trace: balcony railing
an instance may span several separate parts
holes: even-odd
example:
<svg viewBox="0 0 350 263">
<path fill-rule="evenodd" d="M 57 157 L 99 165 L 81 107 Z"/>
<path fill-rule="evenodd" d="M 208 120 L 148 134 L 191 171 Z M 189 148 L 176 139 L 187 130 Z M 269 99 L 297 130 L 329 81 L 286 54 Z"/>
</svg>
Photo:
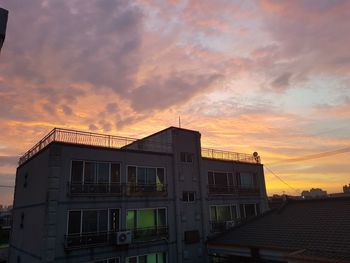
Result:
<svg viewBox="0 0 350 263">
<path fill-rule="evenodd" d="M 247 186 L 227 185 L 211 184 L 213 185 L 208 185 L 208 194 L 211 195 L 243 195 L 241 196 L 250 195 L 258 195 L 260 194 L 260 190 L 258 187 L 254 186 Z"/>
<path fill-rule="evenodd" d="M 72 183 L 68 182 L 69 194 L 72 196 L 87 196 L 106 195 L 121 196 L 122 194 L 122 185 L 119 183 L 91 183 L 87 184 L 77 183 Z"/>
<path fill-rule="evenodd" d="M 224 160 L 234 161 L 250 163 L 260 163 L 260 157 L 242 153 L 233 152 L 218 150 L 206 148 L 201 148 L 201 153 L 202 157 L 206 158 Z"/>
<path fill-rule="evenodd" d="M 65 244 L 64 242 L 65 249 L 75 249 L 93 247 L 109 245 L 116 245 L 116 238 L 118 232 L 112 231 L 101 231 L 99 232 L 93 232 L 85 233 L 71 234 L 65 235 Z M 156 226 L 152 227 L 132 229 L 132 243 L 137 243 L 154 241 L 168 238 L 168 226 Z"/>
<path fill-rule="evenodd" d="M 133 234 L 133 241 L 138 242 L 145 242 L 155 240 L 159 240 L 168 238 L 168 226 L 153 226 L 155 227 L 141 228 L 134 229 L 132 230 Z"/>
<path fill-rule="evenodd" d="M 68 190 L 68 194 L 71 196 L 128 196 L 149 197 L 156 196 L 160 197 L 163 196 L 167 196 L 167 184 L 137 184 L 105 183 L 84 183 L 86 184 L 67 182 Z"/>
<path fill-rule="evenodd" d="M 105 245 L 110 244 L 115 244 L 116 240 L 116 232 L 110 231 L 104 231 L 100 232 L 95 232 L 85 233 L 73 234 L 65 235 L 65 248 L 67 249 L 71 249 L 88 247 L 92 247 Z"/>
<path fill-rule="evenodd" d="M 132 196 L 166 196 L 167 194 L 167 185 L 165 184 L 128 184 L 127 187 L 127 195 Z"/>
<path fill-rule="evenodd" d="M 55 128 L 41 140 L 22 156 L 19 160 L 19 165 L 24 163 L 36 154 L 45 148 L 52 142 L 61 142 L 82 145 L 94 146 L 110 148 L 129 148 L 125 146 L 132 145 L 129 149 L 150 151 L 157 152 L 163 152 L 167 153 L 171 152 L 171 144 L 162 143 L 157 141 L 152 141 L 148 140 L 144 143 L 140 140 L 133 138 L 101 134 L 59 128 Z"/>
</svg>

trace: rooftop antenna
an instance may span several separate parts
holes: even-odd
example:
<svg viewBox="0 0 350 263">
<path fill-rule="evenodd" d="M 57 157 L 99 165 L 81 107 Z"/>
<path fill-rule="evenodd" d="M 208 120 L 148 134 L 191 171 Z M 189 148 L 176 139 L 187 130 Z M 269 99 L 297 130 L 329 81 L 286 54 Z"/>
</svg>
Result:
<svg viewBox="0 0 350 263">
<path fill-rule="evenodd" d="M 179 128 L 181 128 L 181 119 L 179 115 Z"/>
</svg>

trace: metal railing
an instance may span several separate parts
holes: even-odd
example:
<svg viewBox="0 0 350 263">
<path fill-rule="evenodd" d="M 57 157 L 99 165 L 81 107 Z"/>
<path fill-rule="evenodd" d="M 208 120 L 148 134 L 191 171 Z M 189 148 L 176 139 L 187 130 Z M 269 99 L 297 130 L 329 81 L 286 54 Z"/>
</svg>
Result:
<svg viewBox="0 0 350 263">
<path fill-rule="evenodd" d="M 85 233 L 71 234 L 65 235 L 65 248 L 68 249 L 81 248 L 88 247 L 92 247 L 109 244 L 115 244 L 116 240 L 116 232 L 112 231 L 101 231 L 99 232 L 93 232 Z"/>
<path fill-rule="evenodd" d="M 137 196 L 141 197 L 160 196 L 167 196 L 167 184 L 137 184 L 107 183 L 77 183 L 67 182 L 69 196 Z"/>
<path fill-rule="evenodd" d="M 167 195 L 167 185 L 165 184 L 134 184 L 130 183 L 128 184 L 127 185 L 127 195 L 132 196 L 162 196 Z"/>
<path fill-rule="evenodd" d="M 86 184 L 68 182 L 69 195 L 74 196 L 87 196 L 106 195 L 121 196 L 122 194 L 122 184 L 120 183 L 84 183 Z"/>
<path fill-rule="evenodd" d="M 208 185 L 208 194 L 211 195 L 243 195 L 241 196 L 248 195 L 259 195 L 260 191 L 259 187 L 254 186 L 234 185 L 227 185 L 215 184 L 212 184 Z"/>
<path fill-rule="evenodd" d="M 241 153 L 233 152 L 218 150 L 206 148 L 202 148 L 201 151 L 201 156 L 205 158 L 215 159 L 226 160 L 242 162 L 253 163 L 260 163 L 260 158 L 256 157 L 253 156 L 253 155 Z"/>
<path fill-rule="evenodd" d="M 19 160 L 19 165 L 24 163 L 36 154 L 45 148 L 52 142 L 61 142 L 74 144 L 81 145 L 96 146 L 110 148 L 127 148 L 128 144 L 133 146 L 129 148 L 131 149 L 159 152 L 165 152 L 167 153 L 171 151 L 171 145 L 155 141 L 148 140 L 144 143 L 140 140 L 133 138 L 109 135 L 87 132 L 59 128 L 55 128 L 41 140 L 22 156 Z"/>
<path fill-rule="evenodd" d="M 153 240 L 157 240 L 161 239 L 168 238 L 168 226 L 155 226 L 153 227 L 141 228 L 131 229 L 131 230 L 133 233 L 133 241 L 140 242 L 144 242 Z"/>
<path fill-rule="evenodd" d="M 117 240 L 116 240 L 118 232 L 116 231 L 100 231 L 98 232 L 91 232 L 85 233 L 69 234 L 64 236 L 65 241 L 64 244 L 65 249 L 77 249 L 81 248 L 94 247 L 106 245 L 116 245 Z M 146 242 L 164 239 L 168 238 L 168 226 L 153 226 L 155 227 L 140 228 L 130 229 L 132 232 L 132 243 Z"/>
</svg>

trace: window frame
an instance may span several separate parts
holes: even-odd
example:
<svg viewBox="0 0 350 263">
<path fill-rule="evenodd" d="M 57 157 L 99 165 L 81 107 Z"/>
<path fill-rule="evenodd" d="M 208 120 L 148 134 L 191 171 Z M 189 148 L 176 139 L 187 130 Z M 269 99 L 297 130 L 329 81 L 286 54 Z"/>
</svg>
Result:
<svg viewBox="0 0 350 263">
<path fill-rule="evenodd" d="M 120 184 L 122 180 L 121 179 L 121 162 L 106 161 L 90 160 L 75 159 L 71 159 L 70 164 L 70 173 L 69 182 L 72 183 L 84 185 L 85 183 L 85 176 L 86 162 L 93 163 L 96 165 L 95 166 L 94 182 L 91 184 L 97 184 L 99 183 L 98 179 L 97 170 L 97 165 L 95 164 L 101 163 L 107 163 L 109 167 L 108 178 L 108 182 L 106 183 L 110 185 L 112 184 L 111 180 L 112 164 L 116 164 L 119 165 L 119 182 L 115 182 L 116 184 Z M 83 163 L 82 178 L 82 179 L 81 183 L 77 182 L 72 182 L 73 163 L 74 161 L 79 162 L 79 161 Z"/>
<path fill-rule="evenodd" d="M 165 209 L 165 226 L 168 226 L 168 211 L 167 207 L 153 207 L 149 208 L 143 208 L 127 209 L 126 212 L 126 216 L 125 214 L 126 220 L 126 225 L 127 223 L 127 215 L 129 211 L 134 211 L 151 210 L 157 210 L 156 217 L 158 220 L 158 209 Z M 131 230 L 140 229 L 137 226 L 137 220 L 138 222 L 137 213 L 136 211 L 136 227 L 132 229 L 127 229 L 133 231 Z M 157 223 L 156 227 L 159 227 L 158 222 Z M 126 228 L 128 228 L 127 225 Z"/>
<path fill-rule="evenodd" d="M 166 167 L 154 166 L 147 166 L 131 165 L 127 165 L 126 168 L 126 183 L 129 184 L 129 178 L 128 174 L 129 170 L 129 167 L 135 167 L 136 169 L 136 185 L 140 185 L 138 183 L 138 168 L 143 168 L 147 169 L 148 168 L 155 169 L 156 171 L 156 179 L 158 175 L 158 169 L 163 169 L 164 171 L 164 185 L 167 185 L 167 178 Z M 157 183 L 154 184 L 157 185 Z M 150 185 L 152 185 L 151 183 Z"/>
<path fill-rule="evenodd" d="M 235 186 L 237 185 L 235 181 L 234 175 L 234 171 L 232 172 L 224 171 L 212 170 L 208 170 L 207 173 L 207 179 L 208 185 L 219 185 L 221 184 L 216 184 L 215 179 L 215 173 L 221 173 L 226 174 L 226 185 L 229 186 Z M 209 174 L 211 171 L 213 178 L 213 184 L 209 184 Z M 230 184 L 229 175 L 230 173 L 232 176 L 232 185 Z"/>
<path fill-rule="evenodd" d="M 236 220 L 240 218 L 238 215 L 239 204 L 221 204 L 219 205 L 210 205 L 209 208 L 209 217 L 211 222 L 220 222 L 222 221 L 218 221 L 217 216 L 217 212 L 216 207 L 230 206 L 230 220 L 225 220 L 227 221 L 231 221 Z M 211 209 L 213 207 L 215 207 L 215 214 L 216 212 L 215 218 L 216 216 L 215 220 L 212 219 L 213 217 Z M 232 210 L 232 206 L 236 207 L 235 208 L 236 216 L 236 218 L 233 218 Z M 224 220 L 223 222 L 225 222 Z"/>
<path fill-rule="evenodd" d="M 196 202 L 196 191 L 183 191 L 182 194 L 182 201 L 186 203 L 192 203 Z M 193 201 L 190 201 L 190 197 L 189 199 L 191 193 L 193 193 Z M 187 196 L 187 200 L 186 201 L 183 197 L 186 192 Z"/>
<path fill-rule="evenodd" d="M 68 236 L 69 234 L 68 229 L 69 231 L 69 220 L 70 212 L 74 212 L 79 211 L 80 213 L 80 232 L 75 234 L 83 235 L 81 234 L 90 233 L 88 232 L 84 232 L 82 231 L 83 227 L 83 211 L 94 211 L 107 210 L 107 216 L 108 220 L 107 225 L 107 232 L 111 232 L 110 227 L 111 226 L 110 219 L 110 210 L 118 210 L 118 218 L 119 216 L 118 223 L 118 231 L 116 231 L 116 232 L 120 231 L 121 227 L 121 208 L 111 208 L 99 209 L 93 208 L 90 208 L 86 209 L 68 209 L 67 212 L 66 231 L 66 235 Z"/>
<path fill-rule="evenodd" d="M 162 252 L 157 252 L 145 254 L 136 255 L 134 256 L 129 256 L 125 258 L 126 262 L 127 263 L 129 262 L 127 261 L 131 258 L 137 257 L 135 258 L 137 258 L 136 263 L 139 263 L 139 257 L 145 256 L 149 255 L 162 253 L 164 255 L 165 253 L 165 257 L 166 261 L 165 263 L 168 263 L 168 253 L 165 251 L 160 251 Z"/>
</svg>

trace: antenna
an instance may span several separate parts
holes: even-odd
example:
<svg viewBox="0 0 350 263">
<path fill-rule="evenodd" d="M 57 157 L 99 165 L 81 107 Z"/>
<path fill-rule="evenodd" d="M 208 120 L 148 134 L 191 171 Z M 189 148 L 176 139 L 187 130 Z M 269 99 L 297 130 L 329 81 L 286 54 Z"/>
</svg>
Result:
<svg viewBox="0 0 350 263">
<path fill-rule="evenodd" d="M 179 115 L 179 128 L 181 128 L 181 119 Z"/>
</svg>

